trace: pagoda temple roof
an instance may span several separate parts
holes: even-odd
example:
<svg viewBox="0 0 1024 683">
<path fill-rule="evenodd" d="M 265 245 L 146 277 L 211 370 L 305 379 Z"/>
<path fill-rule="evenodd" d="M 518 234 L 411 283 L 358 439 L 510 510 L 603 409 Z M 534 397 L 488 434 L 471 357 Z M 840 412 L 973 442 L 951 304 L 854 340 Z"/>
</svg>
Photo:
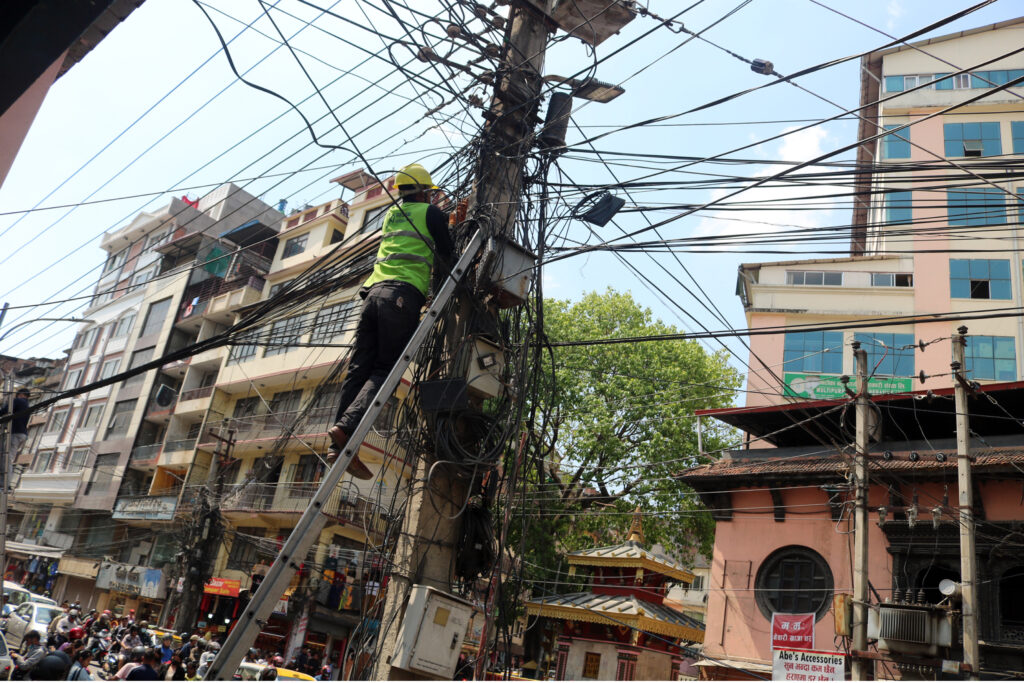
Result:
<svg viewBox="0 0 1024 683">
<path fill-rule="evenodd" d="M 526 603 L 527 614 L 551 618 L 602 624 L 617 627 L 625 626 L 664 636 L 702 643 L 704 638 L 704 627 L 703 623 L 671 608 L 641 600 L 632 595 L 608 595 L 589 592 L 579 592 L 531 600 Z"/>
</svg>

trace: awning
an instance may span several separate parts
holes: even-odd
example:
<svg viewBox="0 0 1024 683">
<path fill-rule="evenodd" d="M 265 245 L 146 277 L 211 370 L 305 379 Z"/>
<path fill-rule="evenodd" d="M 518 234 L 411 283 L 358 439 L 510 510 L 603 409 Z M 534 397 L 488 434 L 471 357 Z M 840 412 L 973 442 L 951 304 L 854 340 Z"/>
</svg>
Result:
<svg viewBox="0 0 1024 683">
<path fill-rule="evenodd" d="M 38 556 L 53 559 L 58 559 L 63 556 L 64 552 L 61 548 L 11 541 L 6 541 L 6 552 L 11 555 L 27 558 L 33 556 Z"/>
<path fill-rule="evenodd" d="M 695 663 L 695 667 L 720 667 L 728 669 L 739 669 L 753 672 L 764 673 L 771 673 L 772 669 L 772 665 L 731 659 L 701 659 Z"/>
</svg>

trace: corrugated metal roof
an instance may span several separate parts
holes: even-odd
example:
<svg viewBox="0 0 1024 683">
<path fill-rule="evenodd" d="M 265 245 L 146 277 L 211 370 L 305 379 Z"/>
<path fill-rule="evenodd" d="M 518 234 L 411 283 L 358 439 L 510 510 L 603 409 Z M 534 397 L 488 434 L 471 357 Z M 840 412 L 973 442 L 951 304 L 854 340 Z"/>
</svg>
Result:
<svg viewBox="0 0 1024 683">
<path fill-rule="evenodd" d="M 664 573 L 680 572 L 692 577 L 692 573 L 685 567 L 668 556 L 646 549 L 635 541 L 626 541 L 626 542 L 614 545 L 588 549 L 568 554 L 567 558 L 571 564 L 586 564 L 578 560 L 590 558 L 601 559 L 617 559 L 636 560 L 638 565 L 645 561 L 662 565 L 669 571 Z"/>
<path fill-rule="evenodd" d="M 644 616 L 673 624 L 682 627 L 698 630 L 704 630 L 704 624 L 700 621 L 668 607 L 641 600 L 631 595 L 607 595 L 588 592 L 579 592 L 537 599 L 528 601 L 540 605 L 577 608 L 589 612 L 595 612 L 625 616 Z"/>
</svg>

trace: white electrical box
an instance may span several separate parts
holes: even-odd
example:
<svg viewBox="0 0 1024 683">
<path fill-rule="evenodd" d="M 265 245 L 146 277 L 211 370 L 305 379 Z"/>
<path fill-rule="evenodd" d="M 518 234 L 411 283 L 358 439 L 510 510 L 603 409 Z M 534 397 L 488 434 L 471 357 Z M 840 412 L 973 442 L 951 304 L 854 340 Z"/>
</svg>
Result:
<svg viewBox="0 0 1024 683">
<path fill-rule="evenodd" d="M 505 364 L 505 357 L 503 349 L 483 337 L 477 336 L 473 338 L 472 354 L 466 377 L 467 387 L 470 393 L 480 397 L 493 398 L 503 394 L 505 390 L 503 379 Z"/>
<path fill-rule="evenodd" d="M 472 603 L 457 597 L 423 585 L 414 585 L 411 589 L 404 617 L 390 664 L 395 667 L 445 680 L 451 680 L 454 675 L 463 643 L 474 609 Z"/>
<path fill-rule="evenodd" d="M 500 308 L 508 308 L 522 305 L 525 301 L 533 281 L 537 256 L 514 243 L 495 239 L 492 247 L 495 253 L 490 275 L 496 291 L 496 302 Z"/>
</svg>

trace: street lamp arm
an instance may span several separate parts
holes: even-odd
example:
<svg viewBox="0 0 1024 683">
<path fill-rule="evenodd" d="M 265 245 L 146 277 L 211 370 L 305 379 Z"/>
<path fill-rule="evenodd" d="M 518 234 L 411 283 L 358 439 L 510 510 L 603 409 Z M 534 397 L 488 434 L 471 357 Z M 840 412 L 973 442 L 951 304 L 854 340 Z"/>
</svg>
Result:
<svg viewBox="0 0 1024 683">
<path fill-rule="evenodd" d="M 23 325 L 36 322 L 45 321 L 62 321 L 88 323 L 94 323 L 95 320 L 81 318 L 63 317 L 44 317 L 23 321 L 10 326 L 3 334 L 0 334 L 0 343 L 15 329 Z"/>
</svg>

